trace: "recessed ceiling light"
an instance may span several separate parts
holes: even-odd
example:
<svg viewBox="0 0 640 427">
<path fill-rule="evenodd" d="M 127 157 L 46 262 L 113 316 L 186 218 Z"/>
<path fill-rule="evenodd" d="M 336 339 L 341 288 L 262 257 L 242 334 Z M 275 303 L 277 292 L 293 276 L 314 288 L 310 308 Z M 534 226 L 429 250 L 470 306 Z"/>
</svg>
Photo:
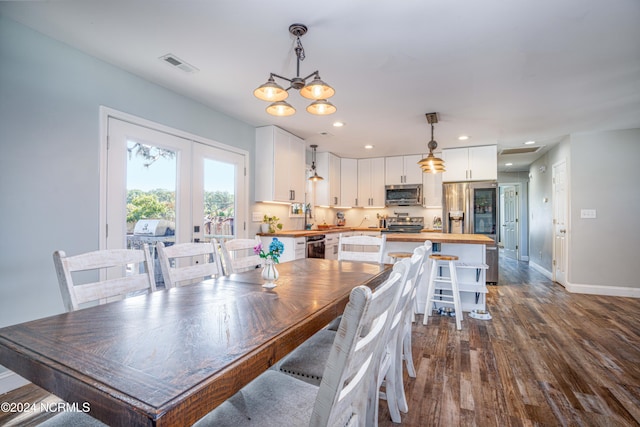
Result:
<svg viewBox="0 0 640 427">
<path fill-rule="evenodd" d="M 532 141 L 528 141 L 523 144 L 527 145 L 530 145 L 535 144 L 535 141 L 531 140 Z"/>
<path fill-rule="evenodd" d="M 373 149 L 374 147 L 374 145 L 373 145 L 367 144 L 369 145 L 365 145 L 364 148 L 367 149 Z"/>
<path fill-rule="evenodd" d="M 462 135 L 457 138 L 462 141 L 464 140 L 468 140 L 470 137 L 466 135 Z"/>
<path fill-rule="evenodd" d="M 512 163 L 505 163 L 505 166 L 511 166 L 514 164 Z"/>
<path fill-rule="evenodd" d="M 342 127 L 346 124 L 343 122 L 337 121 L 333 123 L 333 126 L 336 127 Z"/>
</svg>

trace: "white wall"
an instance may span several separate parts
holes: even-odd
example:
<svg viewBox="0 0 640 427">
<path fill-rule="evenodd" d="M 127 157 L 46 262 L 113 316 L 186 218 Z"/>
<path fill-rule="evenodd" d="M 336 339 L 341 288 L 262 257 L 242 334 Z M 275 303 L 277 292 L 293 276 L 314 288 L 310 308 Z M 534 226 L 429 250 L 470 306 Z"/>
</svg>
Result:
<svg viewBox="0 0 640 427">
<path fill-rule="evenodd" d="M 37 33 L 0 15 L 0 204 L 2 231 L 0 241 L 0 327 L 60 313 L 63 308 L 52 259 L 53 250 L 63 249 L 72 254 L 98 249 L 99 163 L 99 106 L 105 106 L 246 150 L 253 160 L 254 146 L 254 127 L 219 113 L 201 104 L 167 90 Z"/>
</svg>

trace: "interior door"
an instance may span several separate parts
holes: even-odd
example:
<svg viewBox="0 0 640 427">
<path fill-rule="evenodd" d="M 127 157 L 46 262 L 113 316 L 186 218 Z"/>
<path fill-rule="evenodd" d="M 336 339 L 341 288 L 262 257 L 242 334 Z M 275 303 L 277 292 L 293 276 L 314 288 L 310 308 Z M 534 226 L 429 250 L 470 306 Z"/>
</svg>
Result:
<svg viewBox="0 0 640 427">
<path fill-rule="evenodd" d="M 562 162 L 553 166 L 553 210 L 554 214 L 553 219 L 554 234 L 553 257 L 553 280 L 566 287 L 566 274 L 568 262 L 568 198 L 566 180 L 566 162 Z"/>
<path fill-rule="evenodd" d="M 503 211 L 502 226 L 503 254 L 508 257 L 514 259 L 518 259 L 518 189 L 514 186 L 502 186 L 503 200 Z"/>
</svg>

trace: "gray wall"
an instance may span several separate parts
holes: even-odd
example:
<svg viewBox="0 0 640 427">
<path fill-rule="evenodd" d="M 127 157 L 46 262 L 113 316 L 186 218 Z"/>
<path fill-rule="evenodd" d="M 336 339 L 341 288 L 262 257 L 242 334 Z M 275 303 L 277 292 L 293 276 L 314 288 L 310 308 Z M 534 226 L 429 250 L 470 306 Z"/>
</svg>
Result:
<svg viewBox="0 0 640 427">
<path fill-rule="evenodd" d="M 638 159 L 640 159 L 640 129 L 621 130 L 573 134 L 532 164 L 529 174 L 530 261 L 552 273 L 553 232 L 552 188 L 552 166 L 565 158 L 567 162 L 569 193 L 569 252 L 567 278 L 569 286 L 640 288 L 640 264 L 637 260 L 640 252 L 640 222 L 635 218 L 640 209 L 640 191 L 637 178 Z M 580 219 L 580 209 L 597 209 L 597 219 Z M 545 167 L 547 171 L 541 172 L 540 167 Z M 548 203 L 542 202 L 547 197 Z"/>
<path fill-rule="evenodd" d="M 536 264 L 548 272 L 552 273 L 553 239 L 552 170 L 553 165 L 564 160 L 567 164 L 568 174 L 567 178 L 570 182 L 570 161 L 569 157 L 570 151 L 570 140 L 568 137 L 532 164 L 529 171 L 529 261 Z"/>
<path fill-rule="evenodd" d="M 638 178 L 638 170 L 640 158 L 640 129 L 575 134 L 571 135 L 571 187 L 570 216 L 571 220 L 570 235 L 569 281 L 576 285 L 617 286 L 640 288 L 640 222 L 637 218 L 640 211 L 640 190 Z M 597 219 L 580 219 L 580 209 L 597 209 Z"/>
<path fill-rule="evenodd" d="M 99 106 L 105 106 L 246 150 L 253 160 L 254 146 L 254 128 L 248 125 L 46 37 L 0 15 L 0 195 L 0 215 L 2 227 L 0 242 L 0 327 L 63 312 L 63 308 L 52 259 L 52 251 L 64 248 L 69 254 L 98 249 L 99 169 Z"/>
</svg>

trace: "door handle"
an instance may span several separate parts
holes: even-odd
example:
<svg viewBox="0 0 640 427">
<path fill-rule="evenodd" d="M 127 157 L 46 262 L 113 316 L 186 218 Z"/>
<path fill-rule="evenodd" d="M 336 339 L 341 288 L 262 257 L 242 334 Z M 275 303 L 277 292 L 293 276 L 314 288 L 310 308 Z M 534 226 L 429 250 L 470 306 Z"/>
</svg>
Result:
<svg viewBox="0 0 640 427">
<path fill-rule="evenodd" d="M 560 229 L 559 232 L 564 234 L 565 232 L 566 234 L 566 229 Z"/>
</svg>

